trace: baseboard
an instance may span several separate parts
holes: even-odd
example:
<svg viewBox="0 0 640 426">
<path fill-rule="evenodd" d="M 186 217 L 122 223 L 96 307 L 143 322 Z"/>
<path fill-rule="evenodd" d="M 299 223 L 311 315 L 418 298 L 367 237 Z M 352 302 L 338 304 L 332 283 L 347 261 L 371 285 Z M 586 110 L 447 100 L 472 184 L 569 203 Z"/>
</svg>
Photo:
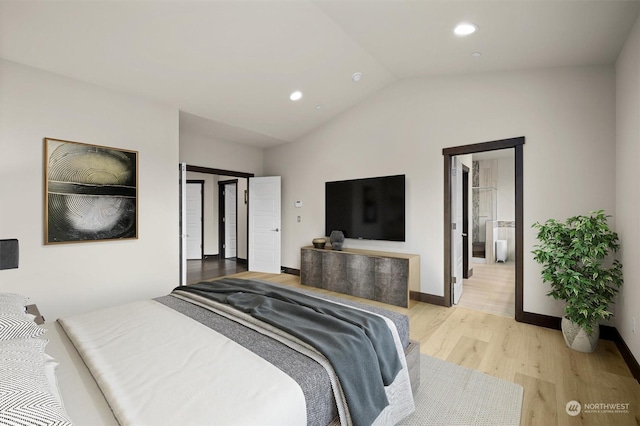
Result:
<svg viewBox="0 0 640 426">
<path fill-rule="evenodd" d="M 552 316 L 528 312 L 523 312 L 523 322 L 529 324 L 552 329 L 559 330 L 561 329 L 561 318 Z M 604 325 L 600 325 L 600 338 L 605 340 L 616 341 L 616 335 L 619 336 L 616 328 L 611 326 Z"/>
<path fill-rule="evenodd" d="M 410 299 L 421 302 L 428 303 L 440 306 L 444 306 L 444 296 L 438 296 L 420 292 L 410 291 Z"/>
<path fill-rule="evenodd" d="M 523 312 L 523 317 L 522 322 L 529 324 L 552 329 L 561 330 L 560 322 L 561 324 L 561 319 L 557 317 L 534 313 L 528 312 Z"/>
<path fill-rule="evenodd" d="M 640 383 L 640 365 L 630 350 L 617 329 L 616 327 L 605 325 L 600 325 L 600 339 L 613 341 L 616 345 L 633 376 Z M 523 323 L 559 330 L 561 329 L 561 318 L 540 314 L 528 312 L 523 312 Z"/>
<path fill-rule="evenodd" d="M 219 258 L 219 254 L 205 254 L 203 259 L 206 260 L 218 260 Z M 237 258 L 238 257 L 231 259 L 228 260 L 234 260 L 238 263 L 244 264 L 248 264 L 248 263 L 247 259 Z"/>
<path fill-rule="evenodd" d="M 637 360 L 634 356 L 619 332 L 616 327 L 609 327 L 613 336 L 612 340 L 615 342 L 617 347 L 635 379 L 640 383 L 640 365 Z M 602 325 L 601 327 L 601 334 L 602 332 Z"/>
<path fill-rule="evenodd" d="M 299 269 L 291 268 L 282 266 L 281 268 L 281 272 L 292 275 L 299 276 L 300 276 L 301 273 Z"/>
</svg>

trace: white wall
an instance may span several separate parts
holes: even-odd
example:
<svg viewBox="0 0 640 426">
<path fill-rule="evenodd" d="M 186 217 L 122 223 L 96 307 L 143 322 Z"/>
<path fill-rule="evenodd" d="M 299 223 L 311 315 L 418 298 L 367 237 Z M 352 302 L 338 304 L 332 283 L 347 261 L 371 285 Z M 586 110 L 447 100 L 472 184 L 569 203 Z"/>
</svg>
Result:
<svg viewBox="0 0 640 426">
<path fill-rule="evenodd" d="M 502 221 L 515 221 L 515 164 L 514 160 L 515 154 L 514 149 L 509 149 L 513 155 L 506 157 L 502 157 L 497 159 L 497 215 L 497 220 Z"/>
<path fill-rule="evenodd" d="M 181 128 L 180 131 L 180 140 L 179 153 L 180 161 L 193 166 L 198 166 L 230 171 L 252 173 L 258 176 L 263 176 L 263 168 L 264 152 L 262 148 L 242 145 L 191 132 Z"/>
<path fill-rule="evenodd" d="M 0 291 L 18 292 L 29 296 L 49 322 L 59 317 L 124 302 L 166 294 L 178 284 L 178 110 L 167 107 L 57 75 L 0 59 L 0 228 L 0 238 L 18 238 L 20 245 L 20 269 L 0 271 Z M 45 137 L 88 143 L 139 151 L 139 240 L 92 242 L 44 246 L 43 165 L 43 141 Z"/>
<path fill-rule="evenodd" d="M 511 156 L 507 157 L 501 157 L 497 159 L 497 181 L 496 186 L 497 190 L 496 194 L 497 198 L 497 220 L 500 222 L 508 222 L 515 221 L 515 149 L 510 149 Z M 507 226 L 500 226 L 500 223 L 497 229 L 497 239 L 503 240 L 507 240 L 507 262 L 514 262 L 516 251 L 515 237 L 516 231 L 515 227 Z"/>
<path fill-rule="evenodd" d="M 637 214 L 640 209 L 640 193 L 638 189 L 638 162 L 640 155 L 640 17 L 636 23 L 616 63 L 616 194 L 616 228 L 623 246 L 619 256 L 623 264 L 624 283 L 616 305 L 616 326 L 626 343 L 637 360 L 640 359 L 640 280 L 640 219 Z M 632 322 L 635 317 L 638 330 L 634 335 L 631 329 Z"/>
<path fill-rule="evenodd" d="M 346 247 L 376 248 L 391 251 L 421 254 L 421 292 L 443 296 L 443 148 L 521 136 L 527 137 L 524 149 L 524 310 L 558 317 L 562 312 L 562 304 L 547 297 L 548 286 L 542 284 L 539 267 L 530 254 L 536 239 L 530 224 L 552 217 L 560 218 L 601 208 L 613 214 L 615 205 L 614 194 L 615 84 L 613 67 L 599 66 L 465 76 L 424 78 L 402 81 L 389 86 L 295 143 L 268 149 L 265 154 L 265 173 L 282 175 L 283 181 L 283 266 L 298 268 L 300 264 L 300 246 L 310 245 L 312 238 L 324 235 L 324 181 L 405 173 L 407 177 L 407 242 L 400 243 L 346 240 Z M 303 209 L 293 208 L 293 200 L 303 200 Z M 302 215 L 302 223 L 296 223 L 295 216 Z"/>
</svg>

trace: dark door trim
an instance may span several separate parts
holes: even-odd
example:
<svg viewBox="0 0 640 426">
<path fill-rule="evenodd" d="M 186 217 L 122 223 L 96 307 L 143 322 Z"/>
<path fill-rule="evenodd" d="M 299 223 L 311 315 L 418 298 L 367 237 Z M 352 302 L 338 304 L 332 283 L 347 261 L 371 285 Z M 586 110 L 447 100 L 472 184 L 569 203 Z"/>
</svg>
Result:
<svg viewBox="0 0 640 426">
<path fill-rule="evenodd" d="M 224 194 L 227 185 L 236 183 L 236 217 L 237 219 L 238 207 L 237 209 L 238 201 L 238 196 L 237 189 L 238 179 L 233 179 L 235 180 L 218 181 L 219 189 L 219 204 L 218 225 L 219 233 L 218 231 L 219 241 L 219 259 L 223 260 L 227 259 L 225 242 L 226 238 L 226 230 L 224 217 L 226 209 L 225 208 L 226 202 Z M 236 223 L 236 237 L 237 235 L 237 221 Z M 236 250 L 236 260 L 237 258 L 237 248 Z"/>
<path fill-rule="evenodd" d="M 205 213 L 204 211 L 205 199 L 204 188 L 205 180 L 187 180 L 186 183 L 189 184 L 200 184 L 201 208 L 201 214 L 200 218 L 201 224 L 201 240 L 200 259 L 204 259 L 204 234 L 205 236 L 204 229 L 204 217 Z"/>
<path fill-rule="evenodd" d="M 514 138 L 448 148 L 443 148 L 444 170 L 444 215 L 443 219 L 444 233 L 444 306 L 452 306 L 451 275 L 451 193 L 451 165 L 453 156 L 470 154 L 511 148 L 515 149 L 515 220 L 516 224 L 515 235 L 516 244 L 515 251 L 516 256 L 515 277 L 515 320 L 521 323 L 524 319 L 523 304 L 523 145 L 525 141 L 525 136 Z"/>
<path fill-rule="evenodd" d="M 463 221 L 462 225 L 463 247 L 463 278 L 469 278 L 473 273 L 469 266 L 469 208 L 468 204 L 469 190 L 469 168 L 463 164 L 462 167 L 463 174 L 462 183 L 462 201 Z"/>
<path fill-rule="evenodd" d="M 186 165 L 187 171 L 218 175 L 224 176 L 228 176 L 242 178 L 248 178 L 256 176 L 252 173 L 239 172 L 219 169 L 198 166 Z"/>
</svg>

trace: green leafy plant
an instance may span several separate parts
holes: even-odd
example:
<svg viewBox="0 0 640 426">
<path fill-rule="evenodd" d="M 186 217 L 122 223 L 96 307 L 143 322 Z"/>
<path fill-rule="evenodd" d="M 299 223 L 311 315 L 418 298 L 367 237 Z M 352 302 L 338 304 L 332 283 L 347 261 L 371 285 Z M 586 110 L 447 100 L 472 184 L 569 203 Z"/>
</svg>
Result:
<svg viewBox="0 0 640 426">
<path fill-rule="evenodd" d="M 570 217 L 564 223 L 551 219 L 542 224 L 537 222 L 532 225 L 538 232 L 537 238 L 540 242 L 532 252 L 536 261 L 543 266 L 541 275 L 544 281 L 550 284 L 551 290 L 547 295 L 566 302 L 565 309 L 566 318 L 582 327 L 587 334 L 591 335 L 599 320 L 608 319 L 614 315 L 608 308 L 623 282 L 622 273 L 622 264 L 617 260 L 610 261 L 608 255 L 619 250 L 618 235 L 609 228 L 607 221 L 608 216 L 601 209 L 585 215 Z"/>
</svg>

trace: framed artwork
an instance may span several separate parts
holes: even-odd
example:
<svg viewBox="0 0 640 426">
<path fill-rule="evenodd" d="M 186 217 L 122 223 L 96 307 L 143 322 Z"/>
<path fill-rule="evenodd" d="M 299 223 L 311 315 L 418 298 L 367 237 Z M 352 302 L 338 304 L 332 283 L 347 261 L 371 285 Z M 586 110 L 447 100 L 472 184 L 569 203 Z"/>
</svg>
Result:
<svg viewBox="0 0 640 426">
<path fill-rule="evenodd" d="M 63 140 L 44 138 L 45 166 L 45 244 L 52 244 L 125 239 L 138 239 L 138 152 Z"/>
</svg>

